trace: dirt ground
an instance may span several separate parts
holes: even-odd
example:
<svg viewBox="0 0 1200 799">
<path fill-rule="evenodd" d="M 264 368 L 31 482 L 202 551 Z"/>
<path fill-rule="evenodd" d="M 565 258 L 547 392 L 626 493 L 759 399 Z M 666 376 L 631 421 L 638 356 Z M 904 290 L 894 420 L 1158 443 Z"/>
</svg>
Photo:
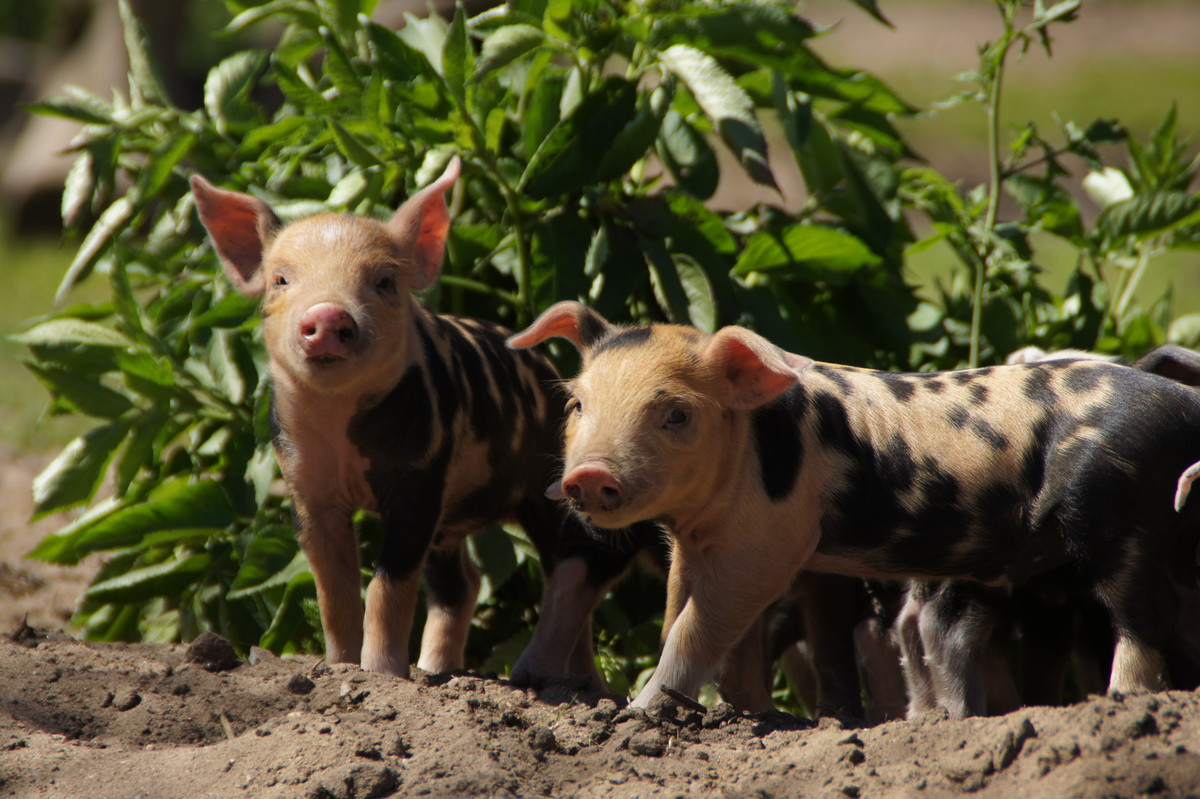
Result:
<svg viewBox="0 0 1200 799">
<path fill-rule="evenodd" d="M 715 795 L 736 796 L 939 796 L 1069 797 L 1200 796 L 1200 695 L 1184 692 L 1092 699 L 1067 708 L 1030 707 L 1002 717 L 953 721 L 939 715 L 866 727 L 848 719 L 803 720 L 780 713 L 749 717 L 723 704 L 701 713 L 667 704 L 648 715 L 623 711 L 623 698 L 582 694 L 569 678 L 534 692 L 480 674 L 424 675 L 407 682 L 308 657 L 281 659 L 257 649 L 247 662 L 238 662 L 222 638 L 172 646 L 86 643 L 61 632 L 89 567 L 65 570 L 20 559 L 60 518 L 27 526 L 30 481 L 46 460 L 7 453 L 0 460 L 0 644 L 0 797 L 153 797 L 286 797 L 358 799 L 389 796 L 615 797 Z"/>
</svg>

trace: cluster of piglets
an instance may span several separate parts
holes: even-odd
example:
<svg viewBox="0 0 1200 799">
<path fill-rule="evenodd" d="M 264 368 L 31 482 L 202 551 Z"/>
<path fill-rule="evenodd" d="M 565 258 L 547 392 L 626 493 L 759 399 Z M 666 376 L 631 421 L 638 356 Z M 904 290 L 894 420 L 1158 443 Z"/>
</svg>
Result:
<svg viewBox="0 0 1200 799">
<path fill-rule="evenodd" d="M 263 327 L 270 359 L 274 448 L 293 499 L 298 537 L 315 577 L 329 659 L 406 677 L 418 584 L 423 577 L 429 610 L 417 665 L 428 672 L 460 668 L 480 580 L 463 539 L 495 520 L 518 520 L 537 548 L 547 577 L 541 619 L 512 677 L 526 683 L 566 673 L 585 673 L 601 688 L 592 652 L 590 617 L 595 604 L 638 552 L 647 550 L 668 574 L 660 666 L 633 703 L 645 707 L 664 690 L 692 697 L 714 678 L 725 698 L 750 711 L 770 708 L 769 661 L 774 657 L 814 675 L 815 705 L 860 714 L 863 687 L 877 719 L 901 713 L 904 680 L 913 712 L 941 703 L 955 715 L 984 712 L 994 692 L 983 688 L 988 645 L 1014 586 L 1043 586 L 1034 596 L 1089 596 L 1109 616 L 1115 637 L 1110 690 L 1153 690 L 1165 684 L 1169 656 L 1186 637 L 1177 622 L 1193 603 L 1200 503 L 1186 500 L 1200 468 L 1200 397 L 1163 367 L 1131 368 L 1090 359 L 1051 360 L 949 373 L 897 374 L 824 364 L 782 350 L 748 330 L 729 326 L 712 335 L 672 324 L 617 328 L 578 302 L 559 303 L 518 336 L 490 323 L 429 312 L 410 294 L 436 279 L 450 223 L 445 198 L 460 170 L 454 159 L 440 178 L 408 199 L 388 222 L 330 213 L 284 225 L 262 200 L 192 178 L 195 202 L 225 271 L 240 292 L 262 297 Z M 352 516 L 359 508 L 378 512 L 384 529 L 381 554 L 363 604 Z M 567 384 L 532 346 L 557 335 L 575 344 L 584 359 L 580 374 Z M 814 659 L 806 663 L 795 646 L 798 614 Z"/>
</svg>

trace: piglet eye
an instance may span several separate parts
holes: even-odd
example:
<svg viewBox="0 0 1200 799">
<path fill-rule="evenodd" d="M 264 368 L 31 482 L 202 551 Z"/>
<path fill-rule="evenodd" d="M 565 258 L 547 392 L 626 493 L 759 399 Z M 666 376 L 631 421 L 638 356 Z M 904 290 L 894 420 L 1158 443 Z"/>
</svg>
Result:
<svg viewBox="0 0 1200 799">
<path fill-rule="evenodd" d="M 688 420 L 688 416 L 687 412 L 679 408 L 674 408 L 669 413 L 663 428 L 676 428 L 684 426 Z"/>
<path fill-rule="evenodd" d="M 377 290 L 382 293 L 395 291 L 397 287 L 395 278 L 389 275 L 381 276 L 377 281 L 376 286 Z"/>
<path fill-rule="evenodd" d="M 567 402 L 565 409 L 568 414 L 575 413 L 581 413 L 582 409 L 582 405 L 578 398 L 571 397 Z"/>
<path fill-rule="evenodd" d="M 272 279 L 273 286 L 278 287 L 283 287 L 288 285 L 288 280 L 284 275 L 280 274 L 275 274 Z"/>
</svg>

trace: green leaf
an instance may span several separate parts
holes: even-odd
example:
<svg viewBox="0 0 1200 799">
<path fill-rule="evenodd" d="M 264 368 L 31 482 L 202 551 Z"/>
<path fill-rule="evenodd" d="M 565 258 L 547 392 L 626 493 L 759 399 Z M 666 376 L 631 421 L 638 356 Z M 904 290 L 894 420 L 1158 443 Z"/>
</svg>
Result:
<svg viewBox="0 0 1200 799">
<path fill-rule="evenodd" d="M 299 74 L 276 59 L 274 63 L 274 75 L 287 100 L 297 105 L 300 110 L 314 115 L 327 116 L 336 116 L 336 108 L 320 92 L 303 80 Z M 304 120 L 310 124 L 311 120 Z"/>
<path fill-rule="evenodd" d="M 385 77 L 389 79 L 406 83 L 416 81 L 435 83 L 440 83 L 440 76 L 424 53 L 412 47 L 403 39 L 393 31 L 375 23 L 368 23 L 366 29 L 372 52 Z"/>
<path fill-rule="evenodd" d="M 659 133 L 656 150 L 664 166 L 677 185 L 699 199 L 708 199 L 713 195 L 719 183 L 720 173 L 716 156 L 703 134 L 698 131 L 672 108 L 664 117 Z"/>
<path fill-rule="evenodd" d="M 678 278 L 686 296 L 688 318 L 691 324 L 708 333 L 715 332 L 717 325 L 717 311 L 713 288 L 703 268 L 689 256 L 676 254 L 673 259 Z"/>
<path fill-rule="evenodd" d="M 474 71 L 474 52 L 469 41 L 465 13 L 461 5 L 459 5 L 447 30 L 442 48 L 442 70 L 447 85 L 454 94 L 463 99 L 467 79 Z"/>
<path fill-rule="evenodd" d="M 610 77 L 604 80 L 596 90 L 586 96 L 549 134 L 530 160 L 521 179 L 521 189 L 536 200 L 576 191 L 597 180 L 602 162 L 597 153 L 603 153 L 635 116 L 637 88 L 635 84 L 620 78 Z"/>
<path fill-rule="evenodd" d="M 212 556 L 204 552 L 184 556 L 168 561 L 128 571 L 118 576 L 92 585 L 82 595 L 87 601 L 126 604 L 138 603 L 161 596 L 177 599 L 188 591 L 191 585 L 213 566 Z"/>
<path fill-rule="evenodd" d="M 878 7 L 876 0 L 850 0 L 857 5 L 877 20 L 889 27 L 894 27 L 890 21 L 884 16 Z"/>
<path fill-rule="evenodd" d="M 264 4 L 251 6 L 237 15 L 226 27 L 226 31 L 230 33 L 240 32 L 260 22 L 277 17 L 290 17 L 308 29 L 315 30 L 324 22 L 312 0 L 273 0 Z"/>
<path fill-rule="evenodd" d="M 281 652 L 295 649 L 295 636 L 297 631 L 305 625 L 303 606 L 305 601 L 316 596 L 315 581 L 305 562 L 305 571 L 296 574 L 287 582 L 283 597 L 268 628 L 260 640 L 260 645 L 273 651 Z"/>
<path fill-rule="evenodd" d="M 175 169 L 190 153 L 197 140 L 195 135 L 188 133 L 181 133 L 180 135 L 170 138 L 155 150 L 148 163 L 147 167 L 141 174 L 139 182 L 139 195 L 145 197 L 157 197 L 173 174 Z"/>
<path fill-rule="evenodd" d="M 730 75 L 709 55 L 688 45 L 676 44 L 661 52 L 659 56 L 664 65 L 685 84 L 722 138 L 738 158 L 748 175 L 757 182 L 778 189 L 768 163 L 766 141 L 753 110 L 753 102 Z"/>
<path fill-rule="evenodd" d="M 516 24 L 501 27 L 485 39 L 482 46 L 480 59 L 476 63 L 472 80 L 480 81 L 491 73 L 504 67 L 547 43 L 547 39 L 542 31 L 530 25 Z"/>
<path fill-rule="evenodd" d="M 837 283 L 845 282 L 851 273 L 861 268 L 880 264 L 883 260 L 858 238 L 837 229 L 816 225 L 790 225 L 779 236 L 765 231 L 753 234 L 732 270 L 735 276 L 744 277 L 756 272 L 777 274 L 815 280 L 825 280 Z"/>
<path fill-rule="evenodd" d="M 602 156 L 597 177 L 601 182 L 625 175 L 633 165 L 646 156 L 648 151 L 654 143 L 670 104 L 670 98 L 666 91 L 660 87 L 650 95 L 639 98 L 636 115 L 617 135 Z"/>
<path fill-rule="evenodd" d="M 105 249 L 125 226 L 134 213 L 134 202 L 126 195 L 112 203 L 101 215 L 85 238 L 56 291 L 55 302 L 60 303 L 73 286 L 87 275 Z"/>
<path fill-rule="evenodd" d="M 34 480 L 32 486 L 35 519 L 88 502 L 93 497 L 103 478 L 105 470 L 121 441 L 127 435 L 131 423 L 127 420 L 119 419 L 97 427 L 70 442 L 59 454 Z M 38 547 L 30 556 L 38 558 Z M 77 560 L 55 562 L 77 562 Z"/>
<path fill-rule="evenodd" d="M 154 60 L 146 31 L 131 11 L 128 0 L 118 0 L 118 6 L 122 23 L 124 38 L 130 64 L 130 95 L 135 107 L 145 103 L 165 107 L 168 103 L 168 95 L 162 81 L 161 73 Z"/>
<path fill-rule="evenodd" d="M 79 344 L 95 346 L 121 348 L 134 347 L 135 343 L 113 328 L 98 323 L 72 317 L 64 317 L 49 320 L 41 323 L 23 333 L 11 336 L 12 340 L 31 346 L 44 345 Z"/>
<path fill-rule="evenodd" d="M 56 117 L 88 125 L 110 125 L 114 123 L 112 109 L 97 98 L 90 96 L 79 96 L 68 98 L 52 98 L 21 106 L 29 113 L 41 116 Z"/>
<path fill-rule="evenodd" d="M 324 73 L 330 80 L 338 92 L 339 97 L 352 106 L 359 106 L 363 91 L 363 79 L 358 73 L 338 38 L 327 28 L 322 28 L 320 32 L 325 49 L 325 58 L 323 64 Z"/>
<path fill-rule="evenodd" d="M 369 146 L 365 144 L 336 121 L 332 119 L 325 119 L 326 124 L 333 136 L 337 149 L 348 159 L 362 168 L 381 167 L 382 163 Z"/>
<path fill-rule="evenodd" d="M 77 412 L 97 418 L 114 419 L 131 408 L 132 404 L 127 397 L 107 387 L 92 377 L 63 369 L 41 366 L 28 362 L 27 366 L 54 397 L 64 400 Z"/>
<path fill-rule="evenodd" d="M 65 226 L 69 227 L 74 225 L 83 209 L 90 203 L 96 186 L 93 154 L 85 151 L 74 160 L 67 175 L 60 205 L 61 217 Z"/>
<path fill-rule="evenodd" d="M 249 297 L 239 292 L 230 291 L 207 310 L 194 318 L 191 322 L 191 327 L 196 330 L 213 327 L 220 328 L 235 328 L 241 326 L 257 312 L 259 305 L 259 297 Z"/>
<path fill-rule="evenodd" d="M 1100 215 L 1096 223 L 1096 229 L 1104 234 L 1109 240 L 1130 236 L 1141 237 L 1160 234 L 1173 228 L 1200 221 L 1200 195 L 1190 195 L 1184 192 L 1172 192 L 1168 191 L 1139 194 L 1129 199 L 1111 204 Z"/>
<path fill-rule="evenodd" d="M 262 593 L 266 591 L 290 585 L 297 579 L 312 574 L 304 553 L 298 550 L 294 540 L 290 549 L 293 554 L 283 567 L 268 573 L 260 566 L 252 570 L 253 574 L 248 574 L 245 584 L 232 590 L 229 599 L 237 599 Z M 272 556 L 278 557 L 283 551 L 281 546 L 272 549 Z M 250 582 L 251 576 L 261 576 L 262 579 L 257 582 Z M 239 579 L 243 576 L 239 572 Z"/>
<path fill-rule="evenodd" d="M 166 530 L 189 529 L 208 529 L 216 531 L 226 527 L 236 521 L 236 514 L 227 494 L 220 484 L 213 480 L 194 481 L 186 477 L 171 479 L 158 484 L 144 501 L 125 506 L 91 524 L 75 531 L 74 549 L 78 558 L 93 551 L 120 549 L 137 545 L 146 534 Z"/>
<path fill-rule="evenodd" d="M 299 551 L 294 529 L 287 525 L 272 525 L 256 532 L 246 549 L 240 566 L 227 596 L 228 600 L 235 600 L 287 584 L 295 574 L 307 569 L 307 565 Z"/>
<path fill-rule="evenodd" d="M 159 453 L 157 439 L 169 420 L 168 414 L 160 412 L 141 413 L 134 422 L 124 449 L 116 464 L 115 484 L 115 495 L 124 496 L 133 481 L 143 469 L 156 470 L 158 466 L 157 460 Z"/>
<path fill-rule="evenodd" d="M 230 121 L 243 98 L 254 83 L 255 76 L 261 68 L 265 57 L 262 52 L 244 51 L 227 57 L 208 73 L 204 88 L 204 104 L 207 114 L 220 134 L 227 136 L 230 132 Z"/>
</svg>

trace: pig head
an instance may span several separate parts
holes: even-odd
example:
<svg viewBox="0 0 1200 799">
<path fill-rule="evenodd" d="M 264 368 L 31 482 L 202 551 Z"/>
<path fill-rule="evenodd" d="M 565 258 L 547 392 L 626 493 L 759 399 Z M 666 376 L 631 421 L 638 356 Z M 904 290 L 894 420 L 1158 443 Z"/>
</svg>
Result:
<svg viewBox="0 0 1200 799">
<path fill-rule="evenodd" d="M 224 269 L 234 286 L 247 296 L 262 296 L 263 327 L 274 385 L 283 390 L 310 390 L 353 397 L 390 387 L 411 360 L 409 327 L 415 301 L 409 291 L 429 287 L 439 271 L 450 218 L 442 195 L 456 181 L 461 165 L 456 157 L 437 180 L 412 196 L 386 223 L 351 215 L 324 214 L 300 220 L 285 228 L 268 204 L 251 195 L 218 189 L 198 175 L 191 178 L 197 208 Z"/>
</svg>

